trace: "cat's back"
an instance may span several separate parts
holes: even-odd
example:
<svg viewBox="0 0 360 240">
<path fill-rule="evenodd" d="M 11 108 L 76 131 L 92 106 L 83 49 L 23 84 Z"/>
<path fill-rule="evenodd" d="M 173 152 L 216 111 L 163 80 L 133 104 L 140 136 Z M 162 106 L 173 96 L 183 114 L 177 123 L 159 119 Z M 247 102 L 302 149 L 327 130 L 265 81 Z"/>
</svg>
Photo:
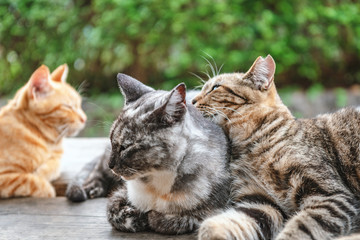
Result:
<svg viewBox="0 0 360 240">
<path fill-rule="evenodd" d="M 345 162 L 355 162 L 356 160 L 360 161 L 360 107 L 348 107 L 331 114 L 319 115 L 319 121 L 324 121 L 324 128 L 321 130 L 328 135 L 333 146 L 338 153 L 339 157 Z"/>
<path fill-rule="evenodd" d="M 309 136 L 318 135 L 322 135 L 326 138 L 327 137 L 331 138 L 332 142 L 337 143 L 343 142 L 346 145 L 354 145 L 350 143 L 353 142 L 358 146 L 360 142 L 360 107 L 348 107 L 339 110 L 333 113 L 325 114 L 320 115 L 313 119 L 306 120 L 306 124 L 307 126 L 306 130 Z"/>
</svg>

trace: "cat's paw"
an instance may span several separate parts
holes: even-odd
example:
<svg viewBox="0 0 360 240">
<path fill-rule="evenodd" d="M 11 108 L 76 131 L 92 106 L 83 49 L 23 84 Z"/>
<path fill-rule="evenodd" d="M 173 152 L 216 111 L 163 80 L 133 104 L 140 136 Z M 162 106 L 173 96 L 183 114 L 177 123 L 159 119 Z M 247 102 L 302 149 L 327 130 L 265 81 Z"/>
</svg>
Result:
<svg viewBox="0 0 360 240">
<path fill-rule="evenodd" d="M 155 211 L 150 211 L 148 214 L 148 220 L 150 229 L 156 232 L 166 234 L 181 234 L 193 232 L 195 230 L 199 227 L 199 220 L 191 216 L 180 216 L 172 214 L 166 214 Z"/>
<path fill-rule="evenodd" d="M 137 232 L 144 231 L 148 229 L 148 225 L 146 213 L 143 213 L 131 206 L 122 206 L 120 209 L 116 208 L 109 208 L 107 214 L 108 221 L 110 222 L 113 227 L 120 231 L 125 232 Z"/>
<path fill-rule="evenodd" d="M 105 196 L 105 192 L 106 192 L 101 181 L 94 179 L 92 181 L 88 182 L 85 183 L 83 187 L 87 195 L 90 199 L 94 198 L 103 197 Z"/>
<path fill-rule="evenodd" d="M 228 210 L 228 211 L 219 215 L 214 216 L 207 219 L 202 223 L 199 230 L 198 239 L 201 240 L 254 240 L 259 238 L 255 229 L 252 222 L 248 221 L 247 216 L 238 213 L 233 210 Z"/>
<path fill-rule="evenodd" d="M 31 195 L 32 197 L 41 198 L 51 198 L 56 196 L 56 193 L 54 187 L 48 182 L 46 182 L 43 186 L 38 189 Z"/>
<path fill-rule="evenodd" d="M 231 231 L 228 227 L 226 222 L 222 222 L 218 221 L 215 219 L 208 219 L 201 224 L 198 235 L 198 240 L 229 240 L 236 239 L 233 235 L 232 237 Z"/>
<path fill-rule="evenodd" d="M 85 191 L 82 187 L 81 185 L 77 184 L 70 184 L 67 188 L 66 193 L 66 197 L 70 200 L 74 202 L 81 202 L 86 200 L 87 199 L 87 195 Z"/>
</svg>

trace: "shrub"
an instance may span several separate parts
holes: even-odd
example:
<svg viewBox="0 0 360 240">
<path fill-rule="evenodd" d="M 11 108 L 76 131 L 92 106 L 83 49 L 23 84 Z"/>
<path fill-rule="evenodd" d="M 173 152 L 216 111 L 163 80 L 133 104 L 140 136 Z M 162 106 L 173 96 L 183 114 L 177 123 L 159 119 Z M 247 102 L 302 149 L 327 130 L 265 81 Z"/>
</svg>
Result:
<svg viewBox="0 0 360 240">
<path fill-rule="evenodd" d="M 239 0 L 228 1 L 186 0 L 167 1 L 157 0 L 51 0 L 3 0 L 0 4 L 0 94 L 7 93 L 25 82 L 36 67 L 43 63 L 53 68 L 67 61 L 71 68 L 70 77 L 76 85 L 86 79 L 92 92 L 118 90 L 114 80 L 116 72 L 125 72 L 156 87 L 170 88 L 180 81 L 184 81 L 192 86 L 197 85 L 197 80 L 189 72 L 199 73 L 205 69 L 210 70 L 202 56 L 213 56 L 219 66 L 224 63 L 224 71 L 243 71 L 249 68 L 256 57 L 270 53 L 277 62 L 277 84 L 281 86 L 294 85 L 305 87 L 315 84 L 321 84 L 327 87 L 348 86 L 360 82 L 360 2 L 345 0 L 340 1 L 328 0 L 295 0 L 261 1 Z"/>
</svg>

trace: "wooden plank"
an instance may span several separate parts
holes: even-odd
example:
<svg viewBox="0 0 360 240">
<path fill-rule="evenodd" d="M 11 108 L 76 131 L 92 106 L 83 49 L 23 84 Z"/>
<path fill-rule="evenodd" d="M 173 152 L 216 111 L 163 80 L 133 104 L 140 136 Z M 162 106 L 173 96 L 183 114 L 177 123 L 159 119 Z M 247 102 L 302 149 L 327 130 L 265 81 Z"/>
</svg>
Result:
<svg viewBox="0 0 360 240">
<path fill-rule="evenodd" d="M 65 196 L 65 193 L 67 185 L 75 176 L 87 162 L 89 162 L 96 157 L 100 155 L 104 152 L 106 146 L 109 142 L 109 138 L 65 138 L 63 143 L 64 147 L 64 154 L 61 160 L 61 174 L 59 178 L 53 182 L 57 195 L 58 196 Z"/>
<path fill-rule="evenodd" d="M 6 199 L 0 200 L 0 239 L 3 240 L 25 239 L 29 240 L 38 239 L 115 239 L 142 239 L 153 240 L 157 239 L 178 240 L 183 240 L 196 239 L 195 234 L 189 235 L 181 235 L 175 236 L 144 232 L 145 233 L 122 233 L 113 229 L 107 221 L 106 216 L 106 209 L 107 199 L 103 198 L 90 200 L 83 203 L 72 203 L 68 201 L 63 197 L 56 197 L 58 198 L 46 199 L 23 198 L 13 199 Z"/>
</svg>

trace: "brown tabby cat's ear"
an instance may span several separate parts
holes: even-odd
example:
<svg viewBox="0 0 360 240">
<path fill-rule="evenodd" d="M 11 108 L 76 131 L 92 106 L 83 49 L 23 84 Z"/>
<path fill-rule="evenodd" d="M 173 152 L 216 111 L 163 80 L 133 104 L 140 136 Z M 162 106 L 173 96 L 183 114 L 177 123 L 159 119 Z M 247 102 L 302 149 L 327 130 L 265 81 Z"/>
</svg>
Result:
<svg viewBox="0 0 360 240">
<path fill-rule="evenodd" d="M 29 83 L 30 81 L 29 95 L 33 98 L 35 99 L 39 97 L 43 96 L 51 90 L 50 79 L 50 74 L 49 69 L 47 66 L 43 65 L 36 70 L 35 71 L 30 78 Z"/>
<path fill-rule="evenodd" d="M 68 75 L 68 66 L 67 64 L 63 64 L 56 68 L 51 74 L 52 81 L 53 80 L 59 82 L 65 82 Z"/>
<path fill-rule="evenodd" d="M 265 58 L 259 56 L 248 71 L 243 78 L 245 81 L 249 81 L 253 87 L 254 88 L 261 91 L 269 89 L 274 79 L 274 77 L 276 66 L 274 59 L 269 55 Z"/>
</svg>

